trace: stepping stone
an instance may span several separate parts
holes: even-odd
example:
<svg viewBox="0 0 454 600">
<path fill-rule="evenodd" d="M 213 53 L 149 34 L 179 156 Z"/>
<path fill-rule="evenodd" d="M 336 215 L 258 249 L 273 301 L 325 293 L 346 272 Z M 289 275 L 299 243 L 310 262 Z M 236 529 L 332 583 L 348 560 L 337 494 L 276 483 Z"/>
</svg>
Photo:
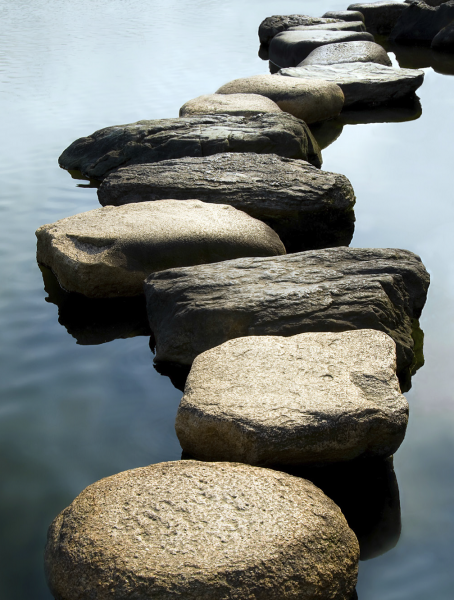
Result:
<svg viewBox="0 0 454 600">
<path fill-rule="evenodd" d="M 401 392 L 396 374 L 396 345 L 386 333 L 372 330 L 339 332 L 305 333 L 290 337 L 261 336 L 236 338 L 205 352 L 195 359 L 185 387 L 185 393 L 178 410 L 175 427 L 183 451 L 198 459 L 240 462 L 258 466 L 323 464 L 347 461 L 358 457 L 385 458 L 395 453 L 404 439 L 408 418 L 408 404 Z"/>
<path fill-rule="evenodd" d="M 36 233 L 38 239 L 37 260 L 52 270 L 65 290 L 79 293 L 92 298 L 107 298 L 139 295 L 143 293 L 143 281 L 150 273 L 178 266 L 187 266 L 247 256 L 272 256 L 285 253 L 285 248 L 275 232 L 263 223 L 230 206 L 203 203 L 198 200 L 164 200 L 116 207 L 106 207 L 73 216 L 39 228 Z"/>
<path fill-rule="evenodd" d="M 326 65 L 312 65 L 281 69 L 277 75 L 307 79 L 324 79 L 338 85 L 343 91 L 345 98 L 345 107 L 353 105 L 367 105 L 371 106 L 399 101 L 407 97 L 413 97 L 414 92 L 422 85 L 424 78 L 424 72 L 419 70 L 395 68 L 373 63 L 349 63 Z"/>
<path fill-rule="evenodd" d="M 109 127 L 97 131 L 90 136 L 78 139 L 69 146 L 59 158 L 59 165 L 68 170 L 77 170 L 87 177 L 100 180 L 113 170 L 123 166 L 134 164 L 153 163 L 168 159 L 190 156 L 207 156 L 223 152 L 250 152 L 281 155 L 290 158 L 300 158 L 308 161 L 317 166 L 321 166 L 321 154 L 306 124 L 286 113 L 270 113 L 246 117 L 223 115 L 210 115 L 136 122 L 131 124 Z"/>
<path fill-rule="evenodd" d="M 374 41 L 374 37 L 370 33 L 364 32 L 315 30 L 313 31 L 285 31 L 275 36 L 272 40 L 269 47 L 269 60 L 276 65 L 282 68 L 296 66 L 302 61 L 316 48 L 327 44 L 352 41 Z"/>
<path fill-rule="evenodd" d="M 45 572 L 52 594 L 61 600 L 78 600 L 85 598 L 120 600 L 130 598 L 171 600 L 175 598 L 209 600 L 225 598 L 274 600 L 278 598 L 298 598 L 306 600 L 329 598 L 340 600 L 350 598 L 356 584 L 359 552 L 357 540 L 338 507 L 310 482 L 281 472 L 239 464 L 178 461 L 157 464 L 120 473 L 91 484 L 54 520 L 49 529 L 45 555 Z"/>
<path fill-rule="evenodd" d="M 408 8 L 407 4 L 397 1 L 377 1 L 379 2 L 361 3 L 354 3 L 349 6 L 348 10 L 362 13 L 364 18 L 367 29 L 376 33 L 385 35 L 390 33 L 403 12 Z"/>
<path fill-rule="evenodd" d="M 365 32 L 366 28 L 363 19 L 356 21 L 342 21 L 337 23 L 325 24 L 312 25 L 308 26 L 302 25 L 292 27 L 287 31 L 312 31 L 316 30 L 337 31 L 348 31 Z"/>
<path fill-rule="evenodd" d="M 406 250 L 350 248 L 341 247 L 323 250 L 309 251 L 280 257 L 243 259 L 182 269 L 172 269 L 151 275 L 144 284 L 150 325 L 156 339 L 156 360 L 190 364 L 201 353 L 234 338 L 256 335 L 275 335 L 290 336 L 310 331 L 340 331 L 360 329 L 374 329 L 385 332 L 393 338 L 397 345 L 398 372 L 412 364 L 414 344 L 412 334 L 413 319 L 419 318 L 426 299 L 429 277 L 419 257 Z"/>
<path fill-rule="evenodd" d="M 454 21 L 454 2 L 450 1 L 442 4 L 436 7 L 429 6 L 424 2 L 416 2 L 406 5 L 407 9 L 402 15 L 391 32 L 390 40 L 403 44 L 408 43 L 423 44 L 430 45 L 439 32 Z"/>
<path fill-rule="evenodd" d="M 322 18 L 296 14 L 292 15 L 277 15 L 269 17 L 263 20 L 259 27 L 259 39 L 261 44 L 268 45 L 273 37 L 279 33 L 287 30 L 291 27 L 301 25 L 309 26 L 319 24 L 326 24 L 338 22 L 340 21 L 337 19 Z"/>
<path fill-rule="evenodd" d="M 301 160 L 286 159 L 273 155 L 259 155 L 251 153 L 225 153 L 207 157 L 187 158 L 160 162 L 156 164 L 136 165 L 120 169 L 107 177 L 98 189 L 98 196 L 102 205 L 118 205 L 170 198 L 182 200 L 193 198 L 216 204 L 228 204 L 268 224 L 278 234 L 288 251 L 299 251 L 303 249 L 349 244 L 353 235 L 355 195 L 352 186 L 345 176 L 320 170 Z"/>
<path fill-rule="evenodd" d="M 449 52 L 454 52 L 454 22 L 449 25 L 445 27 L 436 35 L 432 41 L 431 47 L 436 50 L 440 51 Z"/>
<path fill-rule="evenodd" d="M 324 14 L 322 18 L 328 18 L 339 19 L 345 21 L 360 21 L 364 22 L 364 15 L 358 11 L 353 11 L 348 10 L 344 11 L 329 11 Z"/>
<path fill-rule="evenodd" d="M 218 94 L 204 95 L 188 101 L 180 108 L 179 117 L 189 117 L 193 115 L 223 114 L 227 114 L 235 116 L 250 116 L 263 113 L 278 113 L 282 112 L 277 104 L 263 95 L 253 94 L 245 94 L 242 93 L 225 96 Z"/>
<path fill-rule="evenodd" d="M 328 65 L 345 63 L 370 62 L 392 67 L 392 63 L 387 53 L 382 46 L 373 42 L 358 42 L 345 42 L 321 46 L 312 51 L 298 66 L 319 65 Z"/>
<path fill-rule="evenodd" d="M 273 101 L 284 111 L 308 123 L 320 122 L 337 116 L 342 110 L 344 103 L 344 96 L 339 87 L 335 84 L 321 80 L 317 81 L 306 81 L 288 80 L 271 75 L 263 74 L 234 80 L 225 84 L 215 92 L 220 95 L 259 94 Z"/>
</svg>

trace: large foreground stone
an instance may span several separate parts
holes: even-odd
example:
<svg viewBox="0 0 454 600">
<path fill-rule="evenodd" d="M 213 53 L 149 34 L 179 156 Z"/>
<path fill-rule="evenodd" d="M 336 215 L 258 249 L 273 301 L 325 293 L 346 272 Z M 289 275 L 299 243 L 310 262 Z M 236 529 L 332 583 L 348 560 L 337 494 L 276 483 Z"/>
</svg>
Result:
<svg viewBox="0 0 454 600">
<path fill-rule="evenodd" d="M 150 325 L 156 339 L 156 360 L 191 364 L 197 355 L 230 339 L 254 335 L 277 335 L 290 336 L 310 331 L 341 331 L 359 329 L 375 329 L 387 333 L 396 341 L 398 372 L 410 366 L 414 358 L 412 332 L 413 319 L 419 317 L 425 302 L 429 281 L 429 277 L 419 257 L 405 250 L 342 248 L 310 251 L 273 258 L 244 259 L 183 269 L 172 269 L 152 275 L 146 280 L 145 287 Z"/>
<path fill-rule="evenodd" d="M 316 48 L 327 44 L 352 41 L 374 41 L 374 37 L 370 33 L 364 32 L 340 31 L 313 30 L 306 31 L 297 30 L 295 31 L 285 31 L 275 36 L 272 40 L 269 47 L 269 57 L 270 61 L 281 68 L 288 67 L 293 67 L 297 65 L 302 61 Z"/>
<path fill-rule="evenodd" d="M 387 66 L 392 66 L 392 63 L 387 53 L 382 46 L 373 42 L 355 41 L 357 42 L 345 42 L 321 46 L 312 51 L 298 66 L 315 65 L 326 65 L 346 63 L 369 62 L 380 64 Z"/>
<path fill-rule="evenodd" d="M 241 94 L 222 95 L 218 94 L 204 95 L 188 101 L 180 108 L 179 117 L 188 117 L 193 115 L 222 114 L 227 114 L 237 116 L 250 116 L 262 113 L 280 113 L 281 110 L 277 104 L 263 95 L 253 94 Z"/>
<path fill-rule="evenodd" d="M 99 201 L 104 205 L 117 205 L 169 198 L 179 199 L 198 198 L 204 201 L 219 204 L 228 204 L 266 223 L 275 230 L 289 251 L 349 244 L 353 235 L 355 195 L 352 186 L 345 176 L 319 170 L 303 161 L 282 158 L 275 155 L 259 155 L 251 153 L 229 153 L 200 158 L 189 158 L 167 161 L 152 165 L 137 165 L 120 169 L 107 177 L 98 190 Z"/>
<path fill-rule="evenodd" d="M 396 1 L 379 1 L 368 3 L 354 3 L 349 6 L 348 10 L 361 12 L 364 16 L 366 26 L 368 30 L 376 33 L 385 35 L 390 33 L 397 22 L 402 13 L 409 7 L 404 3 Z"/>
<path fill-rule="evenodd" d="M 54 521 L 49 529 L 45 555 L 45 569 L 51 591 L 58 600 L 79 600 L 84 597 L 102 600 L 122 600 L 135 598 L 143 600 L 172 600 L 177 597 L 186 600 L 249 599 L 347 600 L 352 594 L 357 577 L 358 543 L 339 508 L 309 481 L 271 470 L 230 463 L 201 463 L 194 460 L 157 464 L 117 474 L 90 485 Z"/>
<path fill-rule="evenodd" d="M 266 18 L 260 25 L 258 31 L 260 43 L 264 45 L 268 45 L 272 38 L 279 33 L 287 30 L 291 27 L 301 25 L 310 26 L 312 25 L 333 23 L 341 21 L 338 19 L 322 18 L 295 14 L 293 15 L 277 15 Z"/>
<path fill-rule="evenodd" d="M 324 79 L 338 85 L 343 91 L 345 98 L 345 106 L 358 105 L 367 105 L 371 106 L 399 101 L 407 97 L 412 97 L 415 91 L 422 85 L 425 72 L 411 69 L 400 69 L 372 63 L 362 63 L 358 62 L 328 65 L 312 65 L 281 69 L 277 76 L 297 77 L 303 79 Z"/>
<path fill-rule="evenodd" d="M 421 44 L 430 45 L 435 36 L 445 27 L 449 25 L 454 19 L 454 1 L 447 2 L 435 7 L 429 6 L 425 2 L 415 1 L 407 6 L 407 10 L 402 14 L 391 33 L 390 40 L 394 41 L 398 43 Z"/>
<path fill-rule="evenodd" d="M 364 15 L 358 11 L 354 11 L 346 10 L 344 11 L 329 11 L 324 14 L 322 18 L 328 18 L 339 19 L 345 21 L 364 21 Z"/>
<path fill-rule="evenodd" d="M 83 294 L 89 297 L 104 297 L 135 296 L 143 293 L 142 282 L 150 273 L 178 266 L 186 266 L 247 256 L 272 256 L 285 253 L 285 249 L 275 232 L 263 223 L 230 206 L 203 203 L 198 200 L 164 200 L 116 207 L 106 207 L 73 216 L 39 228 L 36 233 L 38 239 L 37 260 L 53 271 L 64 289 Z"/>
<path fill-rule="evenodd" d="M 264 74 L 234 80 L 223 85 L 217 91 L 218 95 L 259 94 L 273 101 L 284 111 L 308 123 L 320 122 L 337 116 L 342 110 L 344 103 L 344 96 L 339 87 L 335 84 L 321 80 L 317 81 L 307 81 L 289 80 L 277 77 L 273 75 Z"/>
<path fill-rule="evenodd" d="M 449 25 L 445 27 L 436 35 L 432 41 L 431 46 L 433 49 L 446 52 L 454 52 L 454 22 Z"/>
<path fill-rule="evenodd" d="M 280 155 L 291 158 L 302 158 L 317 166 L 321 166 L 321 154 L 306 124 L 285 113 L 269 113 L 246 117 L 218 115 L 146 121 L 110 127 L 96 131 L 91 136 L 78 139 L 69 146 L 59 158 L 59 165 L 68 170 L 78 170 L 88 177 L 95 179 L 101 179 L 114 169 L 131 164 L 156 163 L 163 160 L 188 156 L 206 156 L 224 152 L 251 152 Z"/>
<path fill-rule="evenodd" d="M 290 337 L 245 337 L 234 339 L 201 354 L 195 360 L 186 383 L 185 393 L 178 410 L 175 428 L 183 450 L 200 460 L 225 460 L 255 465 L 322 464 L 346 461 L 359 457 L 388 457 L 397 450 L 404 438 L 408 419 L 408 405 L 400 390 L 396 372 L 396 349 L 394 341 L 384 333 L 372 330 L 359 330 L 340 333 L 306 333 Z"/>
</svg>

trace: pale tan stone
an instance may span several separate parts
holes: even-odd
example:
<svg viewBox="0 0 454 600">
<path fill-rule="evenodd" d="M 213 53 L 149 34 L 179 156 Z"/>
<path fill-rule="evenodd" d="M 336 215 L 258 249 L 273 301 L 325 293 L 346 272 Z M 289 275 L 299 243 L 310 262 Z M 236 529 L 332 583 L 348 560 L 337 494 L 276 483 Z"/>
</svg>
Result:
<svg viewBox="0 0 454 600">
<path fill-rule="evenodd" d="M 209 114 L 228 114 L 236 116 L 247 116 L 264 113 L 278 113 L 282 112 L 276 103 L 262 95 L 256 94 L 236 94 L 228 95 L 213 94 L 209 95 L 203 95 L 188 101 L 179 109 L 179 117 L 188 117 L 192 115 Z"/>
<path fill-rule="evenodd" d="M 339 508 L 309 481 L 271 470 L 230 463 L 202 463 L 193 461 L 163 463 L 120 473 L 89 486 L 54 521 L 49 530 L 45 556 L 46 574 L 52 593 L 60 600 L 80 600 L 85 597 L 100 600 L 122 600 L 135 598 L 143 600 L 202 600 L 251 599 L 346 600 L 350 598 L 356 582 L 359 549 L 355 535 L 349 528 Z"/>
</svg>

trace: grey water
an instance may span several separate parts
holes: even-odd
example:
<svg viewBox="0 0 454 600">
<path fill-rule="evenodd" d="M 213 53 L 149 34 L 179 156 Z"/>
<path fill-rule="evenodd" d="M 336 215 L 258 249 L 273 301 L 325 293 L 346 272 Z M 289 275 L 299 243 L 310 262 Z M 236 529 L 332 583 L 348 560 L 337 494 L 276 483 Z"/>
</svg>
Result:
<svg viewBox="0 0 454 600">
<path fill-rule="evenodd" d="M 95 189 L 58 168 L 57 157 L 73 140 L 105 126 L 155 118 L 176 117 L 180 106 L 187 100 L 215 90 L 230 79 L 268 72 L 268 63 L 258 58 L 258 24 L 268 15 L 298 13 L 321 15 L 328 9 L 345 9 L 348 2 L 335 0 L 215 0 L 0 0 L 0 176 L 0 537 L 0 598 L 6 600 L 50 600 L 42 567 L 47 526 L 91 482 L 123 470 L 162 461 L 180 459 L 181 450 L 174 431 L 174 417 L 182 393 L 167 378 L 155 372 L 146 334 L 117 340 L 108 332 L 100 336 L 96 316 L 88 320 L 83 307 L 75 308 L 75 322 L 68 322 L 67 311 L 58 309 L 36 263 L 34 232 L 39 225 L 99 207 Z M 393 460 L 400 498 L 402 532 L 393 534 L 395 547 L 373 559 L 361 561 L 358 588 L 359 600 L 447 600 L 453 598 L 454 580 L 454 394 L 452 386 L 454 346 L 454 196 L 453 192 L 454 80 L 451 62 L 435 60 L 426 51 L 406 52 L 399 59 L 412 67 L 424 67 L 426 80 L 419 92 L 422 116 L 399 123 L 391 116 L 378 123 L 336 125 L 341 135 L 323 151 L 324 169 L 343 173 L 352 181 L 357 197 L 354 247 L 403 247 L 420 255 L 433 278 L 421 324 L 425 332 L 425 365 L 414 378 L 412 390 L 406 394 L 411 407 L 407 437 Z M 374 510 L 374 497 L 359 495 L 352 514 Z M 348 476 L 339 479 L 339 487 L 350 485 Z"/>
</svg>

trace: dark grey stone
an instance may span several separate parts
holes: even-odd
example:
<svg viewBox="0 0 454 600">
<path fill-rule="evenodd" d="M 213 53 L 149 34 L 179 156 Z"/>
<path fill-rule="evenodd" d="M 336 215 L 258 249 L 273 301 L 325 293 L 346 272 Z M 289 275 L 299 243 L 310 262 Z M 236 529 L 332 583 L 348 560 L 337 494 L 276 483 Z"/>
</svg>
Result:
<svg viewBox="0 0 454 600">
<path fill-rule="evenodd" d="M 364 15 L 358 11 L 353 11 L 347 10 L 345 11 L 329 11 L 324 14 L 322 18 L 328 18 L 339 19 L 345 21 L 364 21 Z"/>
<path fill-rule="evenodd" d="M 268 45 L 273 37 L 279 33 L 285 31 L 291 27 L 299 25 L 311 25 L 332 23 L 340 20 L 332 19 L 327 19 L 303 15 L 293 14 L 295 15 L 275 15 L 267 18 L 260 24 L 258 32 L 261 45 Z"/>
<path fill-rule="evenodd" d="M 136 165 L 120 169 L 106 177 L 97 192 L 101 204 L 118 206 L 123 204 L 165 199 L 183 200 L 197 198 L 209 203 L 228 204 L 268 224 L 277 232 L 289 252 L 306 249 L 349 244 L 353 235 L 355 198 L 353 188 L 345 176 L 319 170 L 303 161 L 283 158 L 273 155 L 260 155 L 252 153 L 228 153 L 211 156 L 163 161 L 158 164 Z"/>
<path fill-rule="evenodd" d="M 444 3 L 437 7 L 430 6 L 424 2 L 415 1 L 407 5 L 407 9 L 401 16 L 390 34 L 390 40 L 400 43 L 430 45 L 435 36 L 445 27 L 449 25 L 454 19 L 454 1 Z"/>
<path fill-rule="evenodd" d="M 298 158 L 306 160 L 317 166 L 321 166 L 322 161 L 320 151 L 307 126 L 303 121 L 283 112 L 262 114 L 247 117 L 223 115 L 211 115 L 137 122 L 131 124 L 108 127 L 97 131 L 90 136 L 81 138 L 72 143 L 59 158 L 59 165 L 68 170 L 78 170 L 88 177 L 95 179 L 102 179 L 111 171 L 127 165 L 159 162 L 163 160 L 188 156 L 207 156 L 224 152 L 250 152 L 279 155 L 290 158 Z"/>
<path fill-rule="evenodd" d="M 432 41 L 431 47 L 436 50 L 448 52 L 454 52 L 454 22 L 449 25 L 445 27 L 436 35 Z"/>
<path fill-rule="evenodd" d="M 280 67 L 289 67 L 296 66 L 310 54 L 314 49 L 327 44 L 352 41 L 374 41 L 373 36 L 366 32 L 338 31 L 316 30 L 309 30 L 305 31 L 298 30 L 294 31 L 287 31 L 280 33 L 273 38 L 270 44 L 269 51 L 269 60 Z"/>
<path fill-rule="evenodd" d="M 414 97 L 414 92 L 422 85 L 424 78 L 424 72 L 410 69 L 399 69 L 373 63 L 361 63 L 350 63 L 327 65 L 313 65 L 282 69 L 278 72 L 279 76 L 299 77 L 305 79 L 323 79 L 337 84 L 343 91 L 345 98 L 345 107 L 353 105 L 364 105 L 371 106 L 401 101 L 406 97 Z"/>
<path fill-rule="evenodd" d="M 348 10 L 361 12 L 364 16 L 366 26 L 367 30 L 380 34 L 386 35 L 390 33 L 401 15 L 407 8 L 407 4 L 397 1 L 378 1 L 380 2 L 362 3 L 357 3 L 349 5 Z"/>
<path fill-rule="evenodd" d="M 370 62 L 380 64 L 387 66 L 392 66 L 392 63 L 387 53 L 382 46 L 373 42 L 360 41 L 354 42 L 343 42 L 321 46 L 312 51 L 308 57 L 297 66 L 316 65 L 326 65 L 357 62 Z"/>
<path fill-rule="evenodd" d="M 309 331 L 343 331 L 357 329 L 373 329 L 386 332 L 397 344 L 397 372 L 410 369 L 415 357 L 415 343 L 412 336 L 415 319 L 419 318 L 426 299 L 429 277 L 419 257 L 408 251 L 392 249 L 364 249 L 340 247 L 269 258 L 246 258 L 209 265 L 168 270 L 151 275 L 144 284 L 150 325 L 156 340 L 156 360 L 190 364 L 201 353 L 234 338 L 257 335 L 275 335 L 290 336 Z"/>
<path fill-rule="evenodd" d="M 343 21 L 336 23 L 324 24 L 320 24 L 308 26 L 302 25 L 292 27 L 287 30 L 292 31 L 298 30 L 303 31 L 316 31 L 320 30 L 333 31 L 350 31 L 365 32 L 366 28 L 362 19 L 357 21 Z"/>
</svg>

